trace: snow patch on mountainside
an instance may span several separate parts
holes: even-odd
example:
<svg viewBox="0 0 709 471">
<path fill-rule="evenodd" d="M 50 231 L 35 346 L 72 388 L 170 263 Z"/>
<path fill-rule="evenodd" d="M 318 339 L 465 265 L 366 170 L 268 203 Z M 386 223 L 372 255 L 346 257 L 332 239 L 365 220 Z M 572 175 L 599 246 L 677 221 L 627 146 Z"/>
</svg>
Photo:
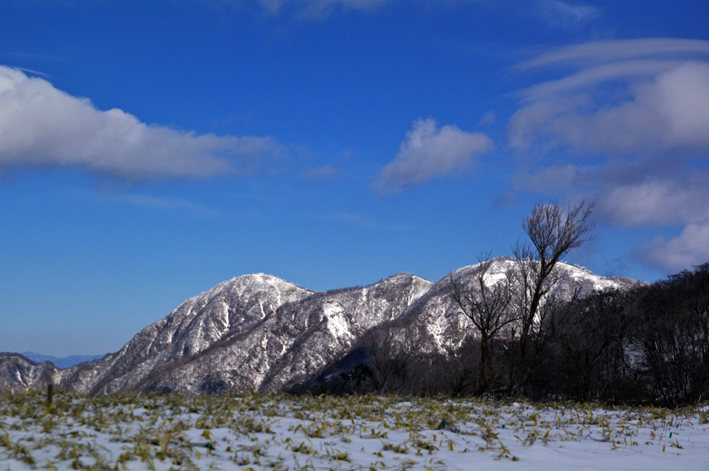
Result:
<svg viewBox="0 0 709 471">
<path fill-rule="evenodd" d="M 349 327 L 346 316 L 345 316 L 343 307 L 339 304 L 335 302 L 328 302 L 323 305 L 323 312 L 328 324 L 328 328 L 335 338 L 352 337 L 351 333 L 349 331 Z"/>
</svg>

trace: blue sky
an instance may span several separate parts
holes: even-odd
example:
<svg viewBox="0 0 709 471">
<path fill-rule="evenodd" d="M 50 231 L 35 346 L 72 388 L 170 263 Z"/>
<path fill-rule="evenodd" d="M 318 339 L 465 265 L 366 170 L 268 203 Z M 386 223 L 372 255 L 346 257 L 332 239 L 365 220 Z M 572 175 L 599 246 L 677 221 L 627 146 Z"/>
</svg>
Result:
<svg viewBox="0 0 709 471">
<path fill-rule="evenodd" d="M 34 351 L 58 356 L 116 351 L 141 328 L 165 316 L 182 301 L 234 276 L 264 271 L 316 291 L 370 283 L 399 272 L 410 272 L 434 281 L 475 260 L 482 251 L 504 256 L 521 235 L 521 222 L 537 200 L 595 200 L 596 240 L 571 254 L 569 260 L 602 275 L 621 275 L 651 281 L 709 260 L 709 4 L 704 0 L 623 2 L 412 0 L 1 0 L 0 13 L 0 351 Z"/>
</svg>

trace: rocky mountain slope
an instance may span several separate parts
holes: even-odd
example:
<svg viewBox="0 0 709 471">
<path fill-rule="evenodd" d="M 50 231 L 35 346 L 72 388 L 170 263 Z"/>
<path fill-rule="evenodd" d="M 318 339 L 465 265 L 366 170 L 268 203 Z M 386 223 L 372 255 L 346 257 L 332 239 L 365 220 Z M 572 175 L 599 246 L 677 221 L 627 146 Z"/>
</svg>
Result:
<svg viewBox="0 0 709 471">
<path fill-rule="evenodd" d="M 275 391 L 302 382 L 319 373 L 347 354 L 371 329 L 384 325 L 405 326 L 423 351 L 437 351 L 460 343 L 471 331 L 464 316 L 459 313 L 448 291 L 448 277 L 434 283 L 410 274 L 395 275 L 368 287 L 345 289 L 327 292 L 313 292 L 273 276 L 258 274 L 242 276 L 222 283 L 210 290 L 186 301 L 166 317 L 142 330 L 119 351 L 91 362 L 60 370 L 50 363 L 37 364 L 19 354 L 0 354 L 0 390 L 22 390 L 33 387 L 42 387 L 50 381 L 63 388 L 86 393 L 111 393 L 128 390 L 200 393 L 216 393 L 228 390 L 252 390 Z M 561 263 L 559 267 L 567 276 L 553 289 L 564 291 L 572 282 L 581 283 L 585 292 L 608 287 L 627 288 L 638 283 L 628 279 L 600 277 L 580 267 Z M 493 281 L 515 265 L 509 258 L 501 257 L 494 260 L 490 273 Z M 478 267 L 469 265 L 452 273 L 455 278 L 465 280 L 473 276 Z M 400 335 L 395 341 L 403 341 Z"/>
</svg>

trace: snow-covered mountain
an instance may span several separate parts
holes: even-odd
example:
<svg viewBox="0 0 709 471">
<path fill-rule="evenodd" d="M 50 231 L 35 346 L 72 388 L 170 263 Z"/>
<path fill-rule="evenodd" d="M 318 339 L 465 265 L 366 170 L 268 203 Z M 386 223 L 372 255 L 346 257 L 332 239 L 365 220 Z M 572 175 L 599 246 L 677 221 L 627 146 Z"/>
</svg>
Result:
<svg viewBox="0 0 709 471">
<path fill-rule="evenodd" d="M 252 390 L 275 391 L 300 383 L 318 374 L 348 353 L 372 329 L 386 324 L 414 327 L 422 351 L 440 350 L 459 343 L 471 330 L 465 317 L 459 313 L 448 291 L 448 277 L 433 283 L 411 274 L 398 274 L 367 287 L 345 289 L 327 292 L 313 292 L 273 276 L 258 274 L 243 276 L 221 283 L 210 290 L 186 301 L 166 317 L 142 330 L 118 352 L 68 369 L 57 369 L 50 363 L 37 364 L 20 354 L 0 354 L 0 390 L 22 390 L 33 387 L 42 387 L 50 381 L 63 388 L 86 393 L 110 393 L 127 390 L 158 391 L 179 391 L 191 393 L 214 393 L 229 390 Z M 573 281 L 581 284 L 585 292 L 610 287 L 626 289 L 639 283 L 629 279 L 600 277 L 581 267 L 561 263 L 558 268 L 568 275 L 554 289 L 563 291 Z M 494 279 L 515 266 L 511 258 L 501 257 L 494 260 L 489 273 Z M 454 278 L 464 280 L 473 276 L 479 267 L 475 264 L 452 272 Z"/>
</svg>

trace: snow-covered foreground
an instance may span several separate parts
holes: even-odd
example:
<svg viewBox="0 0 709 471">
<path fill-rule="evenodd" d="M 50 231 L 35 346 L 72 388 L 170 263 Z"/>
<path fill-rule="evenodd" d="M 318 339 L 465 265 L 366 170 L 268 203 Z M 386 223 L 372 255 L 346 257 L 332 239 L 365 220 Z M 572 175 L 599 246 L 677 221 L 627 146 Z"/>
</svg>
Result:
<svg viewBox="0 0 709 471">
<path fill-rule="evenodd" d="M 607 408 L 567 404 L 534 405 L 525 403 L 438 399 L 405 399 L 393 397 L 296 397 L 281 395 L 247 395 L 223 397 L 153 396 L 136 395 L 87 397 L 66 393 L 56 394 L 51 408 L 42 394 L 31 393 L 0 397 L 0 470 L 35 469 L 194 469 L 281 470 L 318 469 L 393 470 L 397 469 L 444 470 L 509 469 L 520 470 L 626 470 L 709 469 L 709 406 L 670 411 L 652 408 Z"/>
</svg>

